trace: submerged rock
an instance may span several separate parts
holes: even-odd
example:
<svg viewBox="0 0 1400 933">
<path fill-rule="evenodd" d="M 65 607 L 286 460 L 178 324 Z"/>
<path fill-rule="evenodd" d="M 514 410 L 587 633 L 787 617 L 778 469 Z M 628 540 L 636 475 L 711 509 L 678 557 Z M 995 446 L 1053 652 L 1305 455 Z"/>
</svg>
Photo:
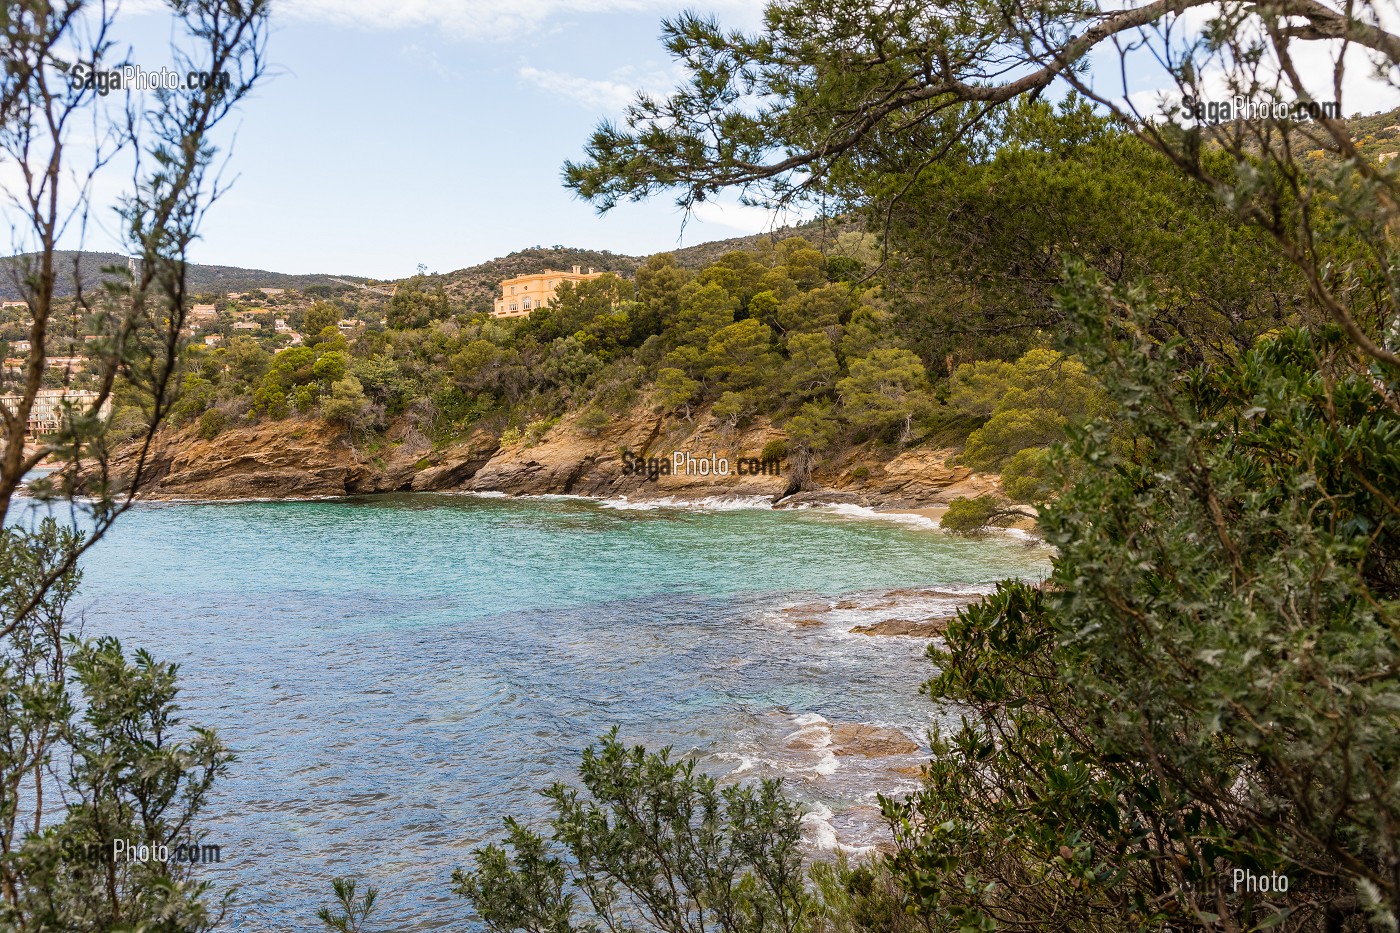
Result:
<svg viewBox="0 0 1400 933">
<path fill-rule="evenodd" d="M 941 636 L 946 633 L 947 625 L 951 617 L 940 617 L 925 620 L 888 619 L 865 625 L 860 625 L 850 629 L 852 633 L 876 636 L 895 636 L 931 638 Z"/>
<path fill-rule="evenodd" d="M 881 757 L 914 753 L 919 750 L 919 745 L 902 732 L 894 728 L 861 724 L 833 724 L 831 728 L 831 746 L 837 756 Z"/>
</svg>

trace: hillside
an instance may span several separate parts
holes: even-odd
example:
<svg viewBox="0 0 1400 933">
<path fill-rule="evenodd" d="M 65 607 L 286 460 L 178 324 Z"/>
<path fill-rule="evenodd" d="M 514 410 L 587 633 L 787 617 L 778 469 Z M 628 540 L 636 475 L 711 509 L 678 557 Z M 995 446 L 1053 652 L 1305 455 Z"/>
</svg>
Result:
<svg viewBox="0 0 1400 933">
<path fill-rule="evenodd" d="M 189 264 L 187 286 L 191 295 L 215 294 L 261 287 L 300 289 L 318 285 L 340 290 L 346 287 L 345 282 L 364 282 L 363 276 L 334 276 L 326 274 L 291 274 L 219 265 Z M 62 275 L 56 289 L 61 296 L 71 295 L 74 290 L 73 268 L 76 262 L 78 276 L 87 289 L 91 289 L 107 277 L 103 270 L 112 266 L 125 267 L 128 259 L 119 253 L 60 251 L 55 254 L 56 264 L 67 273 Z M 23 260 L 27 254 L 0 260 L 0 299 L 15 300 L 21 296 L 14 282 L 17 260 Z"/>
<path fill-rule="evenodd" d="M 536 246 L 452 272 L 428 277 L 429 284 L 441 284 L 449 297 L 479 310 L 489 310 L 500 282 L 508 278 L 551 270 L 567 270 L 574 266 L 630 276 L 648 257 L 560 246 L 546 247 Z M 678 266 L 689 269 L 700 269 L 712 264 L 727 252 L 752 250 L 762 241 L 776 242 L 795 236 L 801 236 L 819 246 L 835 240 L 836 234 L 855 227 L 848 222 L 816 221 L 793 227 L 780 228 L 771 232 L 712 241 L 672 250 L 660 250 L 672 253 Z"/>
<path fill-rule="evenodd" d="M 566 246 L 542 247 L 536 246 L 447 273 L 427 277 L 429 284 L 442 284 L 449 297 L 471 306 L 488 307 L 500 282 L 511 277 L 554 269 L 566 270 L 575 265 L 629 275 L 648 258 Z M 191 263 L 188 267 L 188 291 L 194 295 L 211 295 L 263 287 L 274 287 L 301 290 L 317 285 L 336 293 L 349 290 L 350 283 L 362 284 L 373 280 L 362 275 L 293 274 L 229 266 Z M 777 241 L 798 234 L 819 245 L 848 227 L 828 222 L 812 222 L 767 233 L 717 240 L 671 251 L 681 267 L 697 269 L 710 264 L 725 252 L 750 249 L 763 240 Z M 109 252 L 58 251 L 55 256 L 60 269 L 71 270 L 76 262 L 79 278 L 90 289 L 107 277 L 104 268 L 126 266 L 127 256 Z M 31 253 L 0 260 L 0 300 L 18 300 L 21 296 L 14 282 L 14 265 Z M 69 271 L 59 280 L 58 295 L 67 296 L 73 294 L 73 274 Z"/>
</svg>

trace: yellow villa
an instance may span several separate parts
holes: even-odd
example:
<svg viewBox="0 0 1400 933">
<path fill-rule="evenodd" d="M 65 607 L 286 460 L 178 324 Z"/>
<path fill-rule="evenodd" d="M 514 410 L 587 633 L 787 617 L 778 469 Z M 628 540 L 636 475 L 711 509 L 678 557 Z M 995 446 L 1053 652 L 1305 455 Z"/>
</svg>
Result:
<svg viewBox="0 0 1400 933">
<path fill-rule="evenodd" d="M 584 273 L 579 266 L 574 266 L 570 272 L 550 271 L 520 276 L 503 281 L 501 285 L 501 297 L 496 300 L 492 316 L 499 318 L 509 318 L 529 315 L 532 311 L 552 303 L 557 287 L 564 282 L 582 282 L 597 278 L 604 274 L 591 268 Z"/>
</svg>

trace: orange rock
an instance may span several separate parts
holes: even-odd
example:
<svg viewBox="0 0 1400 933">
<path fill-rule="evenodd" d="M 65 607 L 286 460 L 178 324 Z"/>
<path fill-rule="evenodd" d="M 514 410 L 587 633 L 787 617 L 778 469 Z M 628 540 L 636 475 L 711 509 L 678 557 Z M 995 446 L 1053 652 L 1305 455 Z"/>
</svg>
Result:
<svg viewBox="0 0 1400 933">
<path fill-rule="evenodd" d="M 842 756 L 882 757 L 894 755 L 908 754 L 918 751 L 919 746 L 901 731 L 893 728 L 860 724 L 836 724 L 831 726 L 831 738 L 835 753 Z"/>
</svg>

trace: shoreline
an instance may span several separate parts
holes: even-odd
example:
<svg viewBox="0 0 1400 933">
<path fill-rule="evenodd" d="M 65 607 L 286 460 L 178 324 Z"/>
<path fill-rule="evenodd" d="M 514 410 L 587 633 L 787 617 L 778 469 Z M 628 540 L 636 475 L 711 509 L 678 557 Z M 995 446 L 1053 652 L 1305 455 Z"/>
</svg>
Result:
<svg viewBox="0 0 1400 933">
<path fill-rule="evenodd" d="M 939 522 L 950 506 L 938 503 L 914 507 L 884 508 L 841 501 L 839 493 L 828 499 L 809 493 L 810 498 L 788 505 L 782 500 L 774 504 L 768 496 L 739 494 L 729 495 L 700 495 L 670 494 L 652 497 L 628 496 L 599 496 L 570 493 L 511 493 L 498 490 L 402 490 L 332 494 L 248 497 L 189 497 L 172 495 L 138 496 L 137 503 L 156 505 L 195 505 L 329 502 L 382 499 L 391 496 L 433 496 L 522 501 L 577 501 L 591 503 L 601 508 L 623 511 L 650 511 L 667 508 L 697 511 L 749 510 L 783 512 L 811 511 L 856 521 L 896 522 L 927 531 L 943 532 Z M 982 533 L 1022 538 L 1032 542 L 1042 540 L 1032 521 L 1027 519 L 1006 527 L 990 527 Z"/>
</svg>

